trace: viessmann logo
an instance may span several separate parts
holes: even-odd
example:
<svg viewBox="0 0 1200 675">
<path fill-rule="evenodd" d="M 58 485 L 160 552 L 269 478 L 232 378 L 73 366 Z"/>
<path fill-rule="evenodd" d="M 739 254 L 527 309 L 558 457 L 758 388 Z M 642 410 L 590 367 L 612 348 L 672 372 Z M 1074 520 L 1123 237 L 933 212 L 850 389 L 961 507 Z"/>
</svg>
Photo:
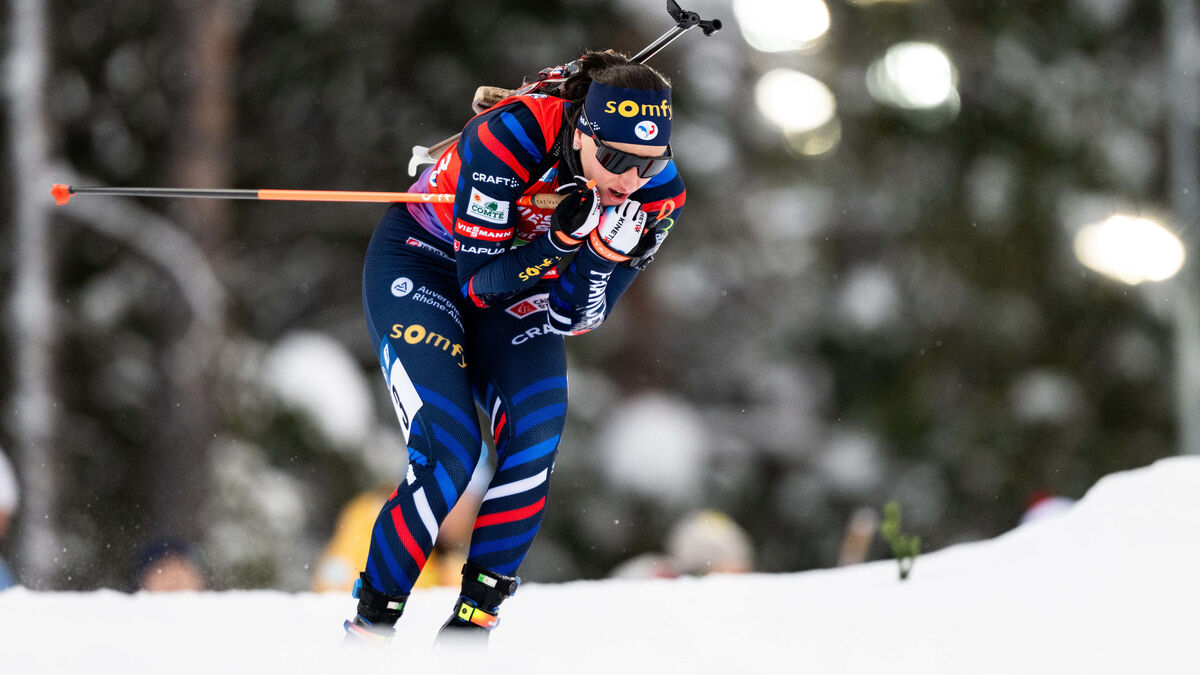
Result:
<svg viewBox="0 0 1200 675">
<path fill-rule="evenodd" d="M 468 214 L 479 219 L 498 224 L 506 224 L 508 220 L 510 202 L 493 198 L 481 192 L 477 188 L 472 188 L 468 205 Z"/>
<path fill-rule="evenodd" d="M 510 228 L 504 230 L 500 230 L 488 228 L 461 220 L 457 220 L 455 226 L 455 232 L 466 237 L 496 242 L 506 241 L 512 237 L 514 233 L 514 229 Z"/>
</svg>

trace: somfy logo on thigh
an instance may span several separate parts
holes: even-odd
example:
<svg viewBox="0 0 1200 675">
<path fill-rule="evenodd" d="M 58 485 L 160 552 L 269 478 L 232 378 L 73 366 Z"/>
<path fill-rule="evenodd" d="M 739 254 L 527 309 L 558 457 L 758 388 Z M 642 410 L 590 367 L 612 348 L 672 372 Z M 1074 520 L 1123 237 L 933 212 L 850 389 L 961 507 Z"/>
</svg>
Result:
<svg viewBox="0 0 1200 675">
<path fill-rule="evenodd" d="M 396 297 L 405 297 L 411 293 L 414 287 L 413 281 L 406 277 L 400 277 L 393 281 L 391 285 L 391 292 Z"/>
</svg>

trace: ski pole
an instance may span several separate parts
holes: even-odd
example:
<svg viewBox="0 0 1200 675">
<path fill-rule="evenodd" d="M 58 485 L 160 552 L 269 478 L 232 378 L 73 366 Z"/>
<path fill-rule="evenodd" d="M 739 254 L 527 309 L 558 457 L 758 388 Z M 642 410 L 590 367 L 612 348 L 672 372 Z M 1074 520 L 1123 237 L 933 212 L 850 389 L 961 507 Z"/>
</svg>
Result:
<svg viewBox="0 0 1200 675">
<path fill-rule="evenodd" d="M 384 192 L 272 189 L 204 189 L 182 188 L 149 188 L 79 187 L 62 184 L 53 184 L 50 192 L 58 205 L 64 205 L 76 194 L 89 194 L 114 196 L 237 199 L 273 201 L 367 202 L 391 203 L 395 202 L 449 204 L 454 202 L 455 194 L 432 194 L 405 192 Z M 563 199 L 562 195 L 551 193 L 540 193 L 518 199 L 515 203 L 520 206 L 531 206 L 542 209 L 553 209 Z"/>
</svg>

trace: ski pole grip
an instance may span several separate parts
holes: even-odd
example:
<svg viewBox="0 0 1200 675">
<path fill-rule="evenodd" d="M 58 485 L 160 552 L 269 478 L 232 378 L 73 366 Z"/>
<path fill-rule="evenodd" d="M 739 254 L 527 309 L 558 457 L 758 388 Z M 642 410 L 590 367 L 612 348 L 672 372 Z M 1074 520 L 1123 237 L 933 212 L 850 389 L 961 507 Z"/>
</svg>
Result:
<svg viewBox="0 0 1200 675">
<path fill-rule="evenodd" d="M 540 193 L 533 195 L 530 199 L 531 203 L 535 208 L 552 210 L 558 206 L 558 205 L 566 196 L 553 193 Z"/>
</svg>

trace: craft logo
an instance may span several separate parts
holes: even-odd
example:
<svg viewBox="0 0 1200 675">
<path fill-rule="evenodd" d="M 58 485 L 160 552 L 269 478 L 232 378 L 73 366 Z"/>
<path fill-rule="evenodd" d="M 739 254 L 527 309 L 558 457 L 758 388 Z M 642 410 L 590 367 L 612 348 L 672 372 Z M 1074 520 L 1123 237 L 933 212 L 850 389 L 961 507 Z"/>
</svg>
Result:
<svg viewBox="0 0 1200 675">
<path fill-rule="evenodd" d="M 510 178 L 501 176 L 495 176 L 480 172 L 474 172 L 472 175 L 472 181 L 509 186 L 515 188 L 521 187 L 520 181 L 514 178 Z"/>
<path fill-rule="evenodd" d="M 654 139 L 659 134 L 659 129 L 657 125 L 649 120 L 643 120 L 636 125 L 634 129 L 635 134 L 642 140 L 648 141 Z"/>
<path fill-rule="evenodd" d="M 512 305 L 506 309 L 507 313 L 519 319 L 523 319 L 537 312 L 548 309 L 548 294 L 538 294 L 522 300 Z"/>
<path fill-rule="evenodd" d="M 472 187 L 468 208 L 468 214 L 478 219 L 500 224 L 505 224 L 508 220 L 510 202 L 492 198 Z"/>
<path fill-rule="evenodd" d="M 616 113 L 624 117 L 629 118 L 640 116 L 672 118 L 672 105 L 664 98 L 660 104 L 640 104 L 634 100 L 614 101 L 606 101 L 604 111 L 606 113 Z"/>
<path fill-rule="evenodd" d="M 401 277 L 393 281 L 391 285 L 391 291 L 394 296 L 400 298 L 405 297 L 410 294 L 414 287 L 412 282 L 409 278 Z"/>
<path fill-rule="evenodd" d="M 514 229 L 510 228 L 505 230 L 492 229 L 466 222 L 462 220 L 457 220 L 455 226 L 455 232 L 466 237 L 495 242 L 506 241 L 512 237 L 514 233 Z"/>
</svg>

